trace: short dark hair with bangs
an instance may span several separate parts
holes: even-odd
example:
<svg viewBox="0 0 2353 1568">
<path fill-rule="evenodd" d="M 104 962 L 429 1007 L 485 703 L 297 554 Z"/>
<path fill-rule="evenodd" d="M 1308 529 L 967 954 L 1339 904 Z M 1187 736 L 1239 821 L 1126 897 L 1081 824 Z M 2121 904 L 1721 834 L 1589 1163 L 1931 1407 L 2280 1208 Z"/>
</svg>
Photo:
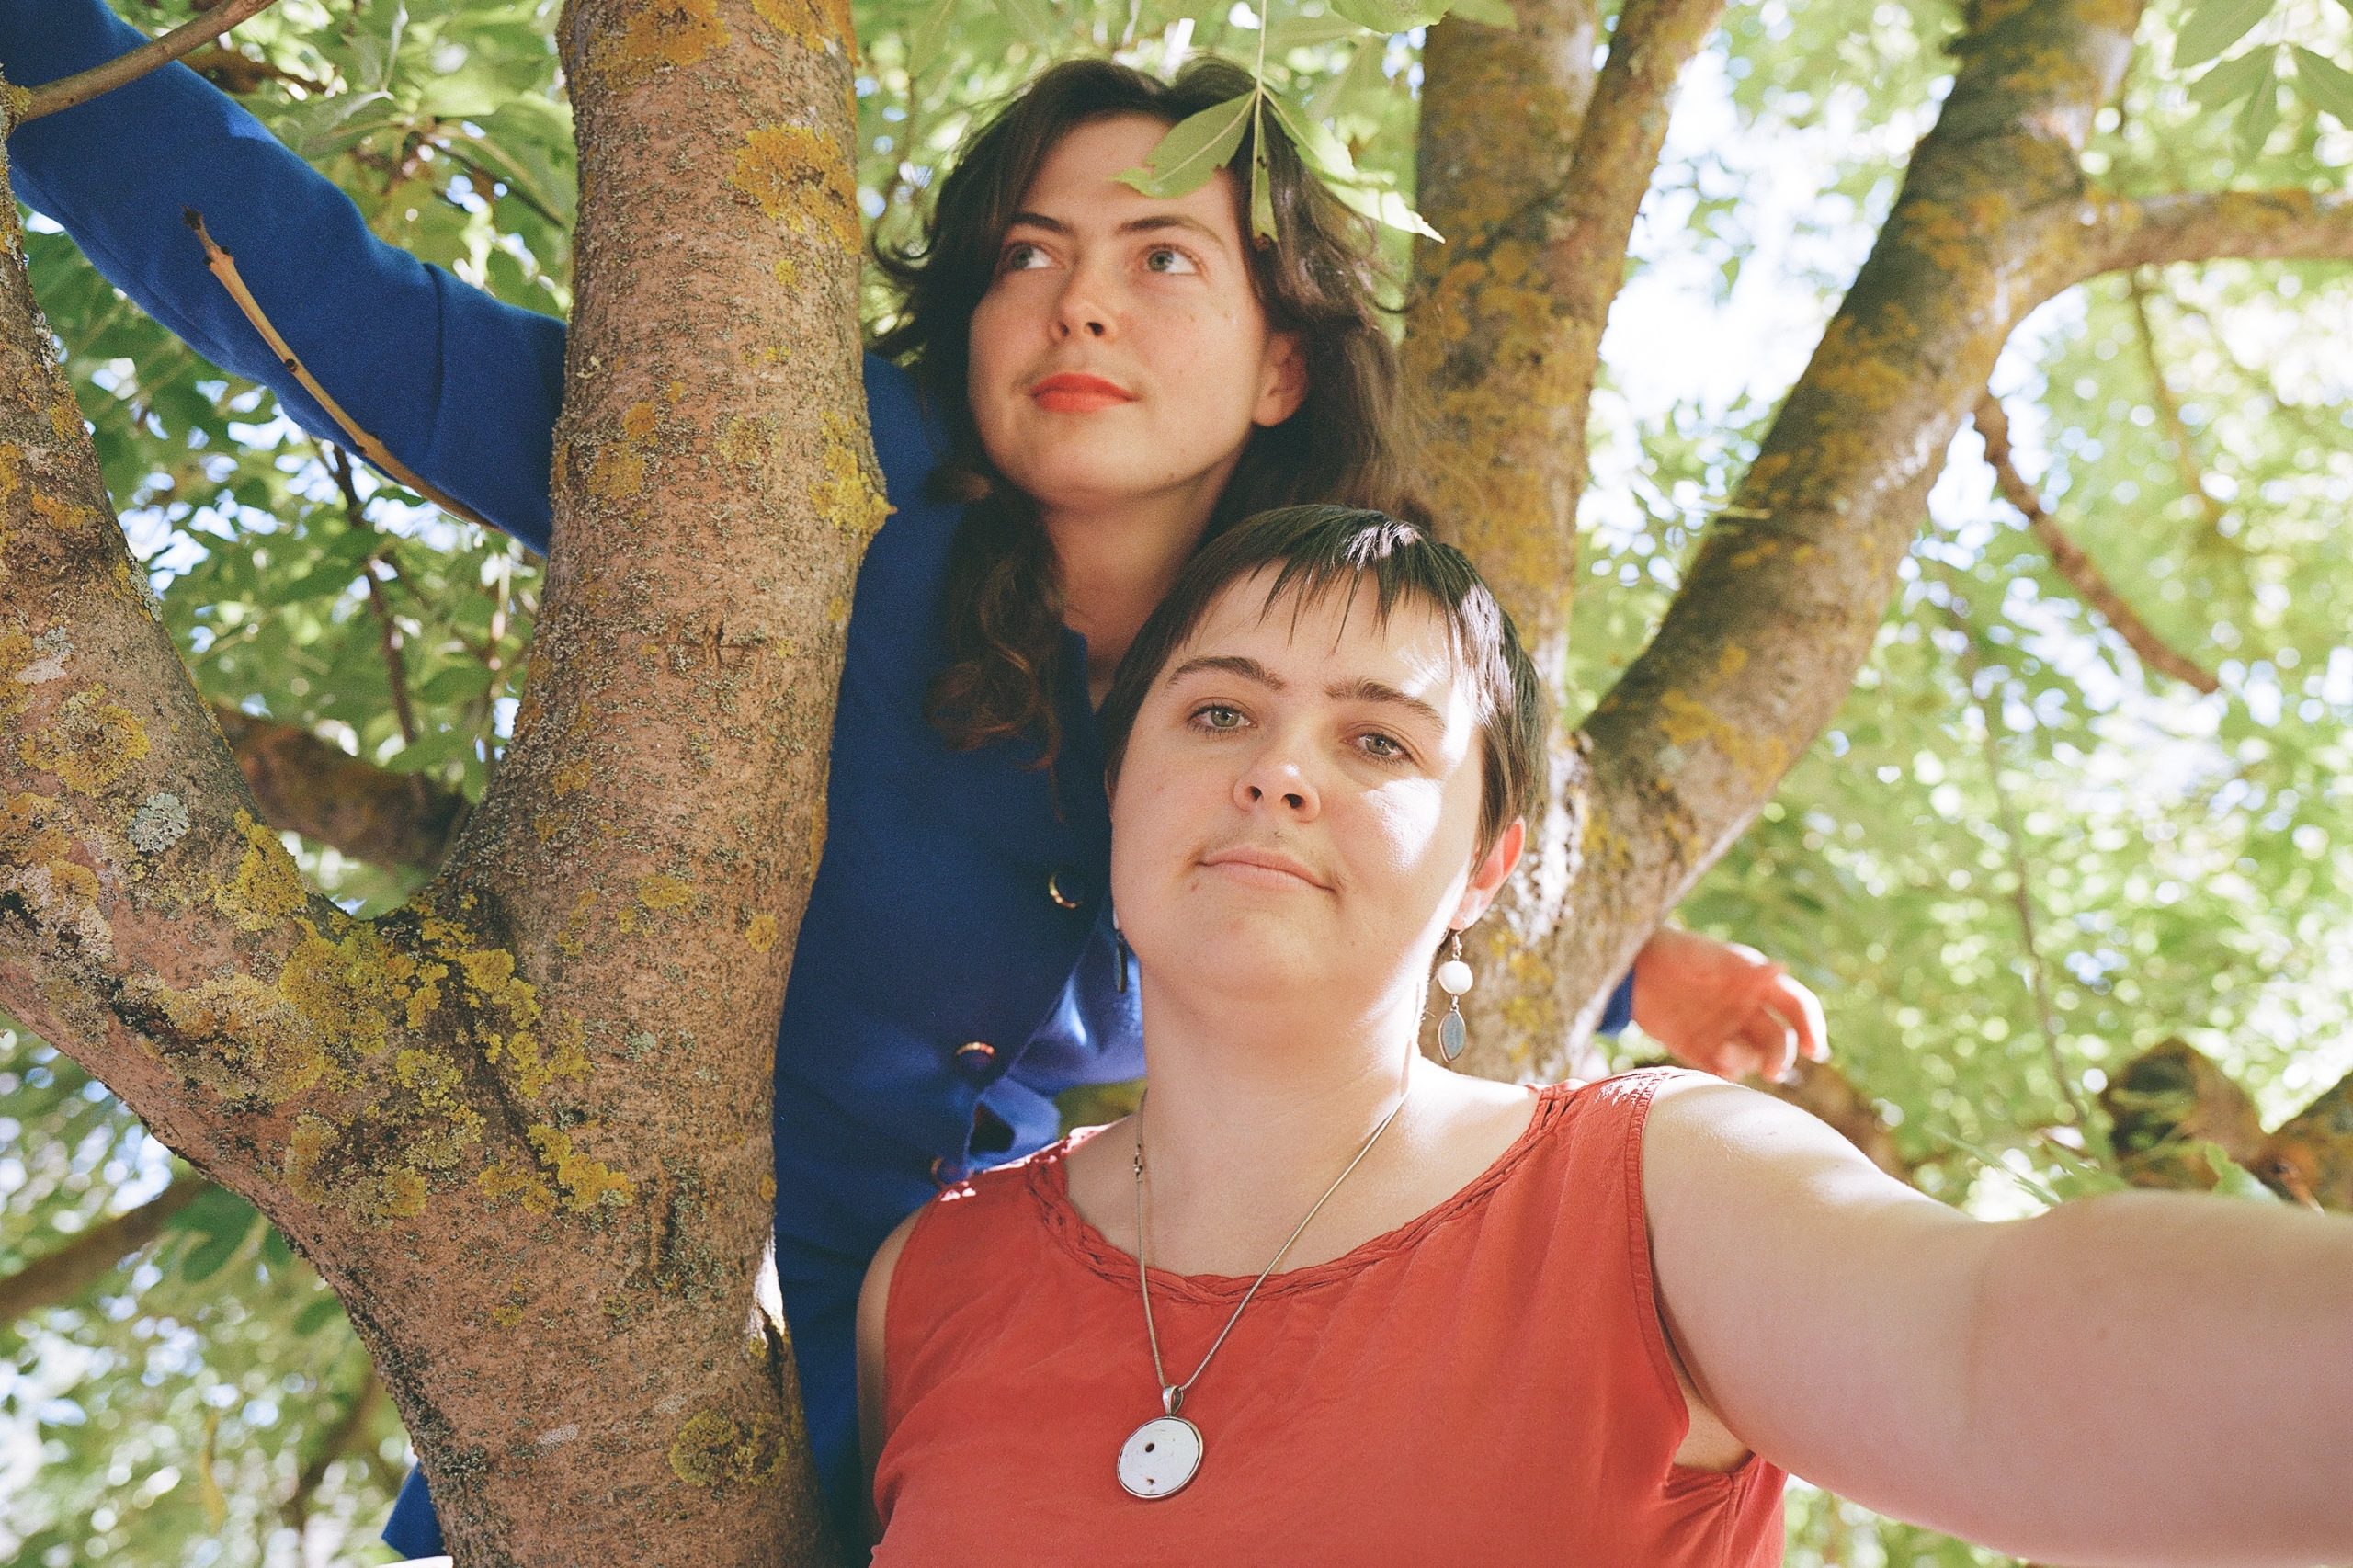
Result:
<svg viewBox="0 0 2353 1568">
<path fill-rule="evenodd" d="M 1383 624 L 1398 601 L 1411 596 L 1443 617 L 1477 699 L 1483 766 L 1480 841 L 1483 854 L 1516 817 L 1537 819 L 1546 800 L 1549 714 L 1543 688 L 1507 615 L 1468 557 L 1418 525 L 1373 509 L 1305 504 L 1265 511 L 1237 523 L 1202 545 L 1138 633 L 1118 669 L 1098 715 L 1109 776 L 1116 780 L 1134 721 L 1146 694 L 1173 654 L 1186 644 L 1225 588 L 1264 571 L 1274 571 L 1264 606 L 1268 611 L 1288 594 L 1302 606 L 1335 589 L 1351 590 L 1369 580 L 1375 591 L 1375 614 Z"/>
</svg>

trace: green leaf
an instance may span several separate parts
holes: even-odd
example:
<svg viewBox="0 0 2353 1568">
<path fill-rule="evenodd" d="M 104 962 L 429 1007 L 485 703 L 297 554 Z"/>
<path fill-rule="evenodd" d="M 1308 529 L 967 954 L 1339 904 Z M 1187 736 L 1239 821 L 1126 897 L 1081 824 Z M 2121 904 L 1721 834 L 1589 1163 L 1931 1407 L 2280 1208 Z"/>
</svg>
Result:
<svg viewBox="0 0 2353 1568">
<path fill-rule="evenodd" d="M 180 1273 L 182 1278 L 191 1283 L 202 1281 L 216 1274 L 233 1259 L 244 1242 L 244 1232 L 238 1231 L 209 1235 L 189 1249 L 182 1259 Z"/>
<path fill-rule="evenodd" d="M 1305 105 L 1308 119 L 1327 121 L 1353 100 L 1370 101 L 1387 91 L 1388 80 L 1381 65 L 1386 41 L 1369 38 L 1360 39 L 1352 48 L 1348 63 L 1315 90 Z"/>
<path fill-rule="evenodd" d="M 264 1232 L 260 1252 L 263 1258 L 271 1267 L 283 1267 L 293 1264 L 295 1255 L 284 1235 L 275 1225 L 269 1225 Z"/>
<path fill-rule="evenodd" d="M 1263 130 L 1262 114 L 1254 114 L 1254 121 L 1261 126 L 1254 139 L 1251 180 L 1251 205 L 1253 239 L 1257 242 L 1271 243 L 1278 237 L 1266 136 Z"/>
<path fill-rule="evenodd" d="M 296 1335 L 307 1337 L 334 1324 L 343 1316 L 341 1303 L 332 1291 L 322 1291 L 318 1298 L 305 1306 L 294 1318 L 292 1326 Z"/>
<path fill-rule="evenodd" d="M 1267 31 L 1267 47 L 1270 53 L 1277 54 L 1295 48 L 1306 48 L 1361 37 L 1364 29 L 1358 23 L 1336 12 L 1312 16 L 1288 16 L 1270 20 Z"/>
<path fill-rule="evenodd" d="M 575 181 L 555 167 L 541 150 L 515 143 L 504 136 L 486 133 L 460 141 L 456 149 L 461 157 L 478 165 L 484 174 L 507 187 L 509 194 L 531 205 L 551 222 L 567 224 L 573 222 L 576 193 Z"/>
<path fill-rule="evenodd" d="M 1517 30 L 1517 17 L 1507 0 L 1457 0 L 1448 13 L 1451 17 L 1498 30 Z"/>
<path fill-rule="evenodd" d="M 378 13 L 383 18 L 383 31 L 359 35 L 351 41 L 358 74 L 369 90 L 381 92 L 390 86 L 407 18 L 406 5 L 401 0 Z"/>
<path fill-rule="evenodd" d="M 1336 197 L 1353 210 L 1391 227 L 1438 240 L 1442 239 L 1395 191 L 1382 188 L 1358 170 L 1345 142 L 1302 107 L 1290 105 L 1279 96 L 1269 94 L 1267 98 L 1283 127 L 1312 168 L 1322 175 Z"/>
<path fill-rule="evenodd" d="M 1392 36 L 1432 24 L 1443 17 L 1450 7 L 1446 0 L 1333 0 L 1333 10 L 1375 32 Z"/>
<path fill-rule="evenodd" d="M 1267 94 L 1267 100 L 1287 135 L 1312 167 L 1332 181 L 1359 183 L 1362 178 L 1345 142 L 1325 124 L 1299 106 L 1293 105 L 1279 95 Z"/>
<path fill-rule="evenodd" d="M 1202 186 L 1234 155 L 1259 95 L 1254 90 L 1199 111 L 1171 128 L 1155 146 L 1144 166 L 1127 170 L 1117 176 L 1120 182 L 1148 196 L 1165 199 L 1182 196 Z"/>
<path fill-rule="evenodd" d="M 907 48 L 907 67 L 910 76 L 918 79 L 926 76 L 938 59 L 949 35 L 949 25 L 959 0 L 937 0 L 910 33 Z"/>
<path fill-rule="evenodd" d="M 2279 120 L 2279 111 L 2277 80 L 2268 77 L 2255 90 L 2239 110 L 2234 121 L 2234 135 L 2241 160 L 2252 160 L 2260 155 Z"/>
<path fill-rule="evenodd" d="M 2295 81 L 2299 94 L 2316 109 L 2330 115 L 2348 129 L 2353 129 L 2353 74 L 2301 45 L 2294 50 L 2297 67 Z"/>
<path fill-rule="evenodd" d="M 1022 36 L 1033 44 L 1044 49 L 1051 49 L 1058 40 L 1050 0 L 998 0 L 998 11 Z"/>
<path fill-rule="evenodd" d="M 2176 37 L 2173 59 L 2174 70 L 2185 71 L 2213 59 L 2240 40 L 2269 13 L 2275 0 L 2199 0 Z"/>
<path fill-rule="evenodd" d="M 345 149 L 397 115 L 388 94 L 378 90 L 333 95 L 296 105 L 274 117 L 271 128 L 299 156 L 316 162 Z"/>
<path fill-rule="evenodd" d="M 2275 1203 L 2280 1199 L 2253 1174 L 2233 1160 L 2221 1145 L 2210 1141 L 2201 1141 L 2195 1148 L 2217 1175 L 2217 1182 L 2211 1192 L 2218 1196 Z"/>
<path fill-rule="evenodd" d="M 2191 84 L 2188 90 L 2191 99 L 2206 109 L 2217 111 L 2245 97 L 2256 85 L 2272 75 L 2272 52 L 2268 48 L 2254 50 L 2217 64 Z"/>
<path fill-rule="evenodd" d="M 1333 187 L 1334 193 L 1344 204 L 1381 224 L 1443 243 L 1443 237 L 1433 228 L 1395 191 L 1363 186 L 1340 185 Z"/>
</svg>

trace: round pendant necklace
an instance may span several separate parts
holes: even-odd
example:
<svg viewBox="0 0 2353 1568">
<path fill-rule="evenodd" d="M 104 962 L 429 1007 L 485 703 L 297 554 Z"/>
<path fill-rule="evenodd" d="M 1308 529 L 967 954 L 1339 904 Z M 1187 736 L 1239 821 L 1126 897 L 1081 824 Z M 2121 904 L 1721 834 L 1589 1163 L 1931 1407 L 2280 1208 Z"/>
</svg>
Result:
<svg viewBox="0 0 2353 1568">
<path fill-rule="evenodd" d="M 1155 1374 L 1161 1391 L 1162 1415 L 1143 1422 L 1126 1440 L 1118 1458 L 1120 1484 L 1131 1495 L 1148 1500 L 1170 1496 L 1184 1488 L 1198 1471 L 1204 1454 L 1204 1440 L 1198 1427 L 1180 1415 L 1185 1394 L 1200 1377 L 1259 1289 L 1334 1193 L 1367 1155 L 1402 1109 L 1411 1087 L 1409 1078 L 1406 1088 L 1347 1166 L 1309 1210 L 1250 1287 L 1191 1375 L 1178 1384 L 1168 1381 L 1156 1333 L 1150 1295 L 1142 1118 L 1148 1090 L 1135 1115 L 1136 1137 L 1133 1158 L 1139 1287 Z"/>
</svg>

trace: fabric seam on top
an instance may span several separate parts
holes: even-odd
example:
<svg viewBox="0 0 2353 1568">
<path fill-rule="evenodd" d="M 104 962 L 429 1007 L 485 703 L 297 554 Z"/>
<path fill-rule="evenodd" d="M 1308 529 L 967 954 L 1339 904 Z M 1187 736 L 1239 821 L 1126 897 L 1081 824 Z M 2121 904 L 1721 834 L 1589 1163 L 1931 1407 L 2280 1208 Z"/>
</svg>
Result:
<svg viewBox="0 0 2353 1568">
<path fill-rule="evenodd" d="M 1529 1123 L 1480 1175 L 1438 1204 L 1334 1258 L 1270 1276 L 1258 1293 L 1260 1299 L 1301 1293 L 1347 1281 L 1363 1270 L 1411 1248 L 1434 1231 L 1474 1210 L 1540 1147 L 1545 1136 L 1565 1121 L 1576 1096 L 1597 1085 L 1552 1084 L 1535 1088 L 1537 1105 Z M 1074 1134 L 1031 1157 L 1022 1174 L 1026 1198 L 1034 1204 L 1054 1245 L 1089 1272 L 1110 1282 L 1132 1287 L 1137 1259 L 1115 1247 L 1075 1209 L 1068 1195 L 1066 1158 L 1082 1138 Z M 1252 1285 L 1249 1276 L 1180 1275 L 1154 1267 L 1149 1273 L 1155 1295 L 1199 1303 L 1231 1303 Z"/>
</svg>

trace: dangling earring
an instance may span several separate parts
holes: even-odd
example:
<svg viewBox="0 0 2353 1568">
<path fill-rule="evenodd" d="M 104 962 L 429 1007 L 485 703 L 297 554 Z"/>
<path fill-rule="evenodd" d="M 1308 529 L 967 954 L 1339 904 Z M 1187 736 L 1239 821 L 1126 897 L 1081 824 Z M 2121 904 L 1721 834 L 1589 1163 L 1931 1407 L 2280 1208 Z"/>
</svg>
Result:
<svg viewBox="0 0 2353 1568">
<path fill-rule="evenodd" d="M 1472 987 L 1473 974 L 1463 960 L 1460 930 L 1453 934 L 1449 959 L 1438 966 L 1435 977 L 1437 984 L 1450 996 L 1449 1007 L 1439 1025 L 1438 1039 L 1441 1054 L 1449 1064 L 1460 1056 L 1467 1041 L 1466 1025 L 1460 1006 L 1460 995 Z"/>
<path fill-rule="evenodd" d="M 1129 969 L 1134 956 L 1120 929 L 1115 911 L 1110 915 L 1114 932 L 1117 967 L 1115 980 L 1115 990 L 1123 994 L 1129 989 Z"/>
</svg>

